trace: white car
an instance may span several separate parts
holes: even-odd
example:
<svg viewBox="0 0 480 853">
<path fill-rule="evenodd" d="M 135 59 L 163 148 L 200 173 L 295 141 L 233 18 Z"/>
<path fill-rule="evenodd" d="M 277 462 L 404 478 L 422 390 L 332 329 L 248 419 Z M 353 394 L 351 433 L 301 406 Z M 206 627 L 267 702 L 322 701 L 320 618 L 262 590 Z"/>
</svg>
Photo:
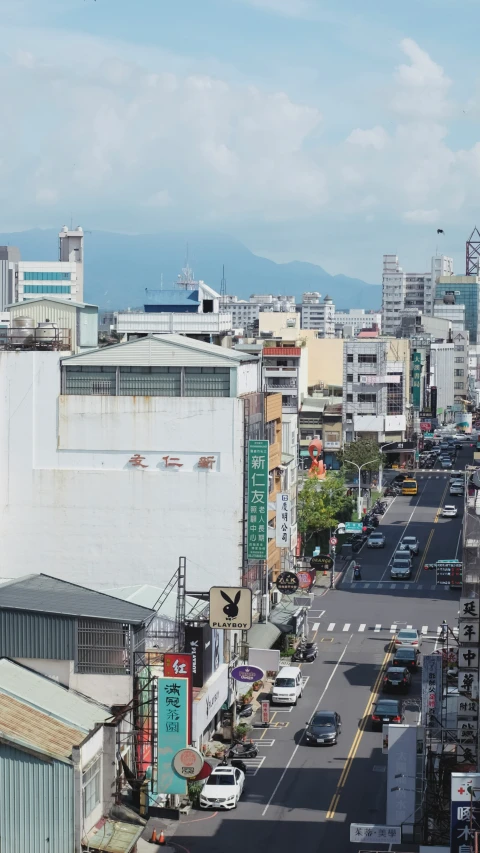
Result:
<svg viewBox="0 0 480 853">
<path fill-rule="evenodd" d="M 245 778 L 243 771 L 238 768 L 222 764 L 215 767 L 210 775 L 206 780 L 201 792 L 199 802 L 201 808 L 209 808 L 230 810 L 236 808 L 243 789 Z"/>
<path fill-rule="evenodd" d="M 400 646 L 407 645 L 413 646 L 417 648 L 421 645 L 422 640 L 420 632 L 414 628 L 407 628 L 405 629 L 401 629 L 396 636 L 394 641 L 396 649 Z"/>
<path fill-rule="evenodd" d="M 456 517 L 458 512 L 457 507 L 453 505 L 445 505 L 442 510 L 442 517 Z"/>
</svg>

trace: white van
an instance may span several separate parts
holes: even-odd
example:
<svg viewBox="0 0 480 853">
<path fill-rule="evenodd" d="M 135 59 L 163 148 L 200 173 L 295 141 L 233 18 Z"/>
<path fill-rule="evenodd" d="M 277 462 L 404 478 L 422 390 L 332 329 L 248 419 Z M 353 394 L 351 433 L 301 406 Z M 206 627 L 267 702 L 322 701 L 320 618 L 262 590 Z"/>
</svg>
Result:
<svg viewBox="0 0 480 853">
<path fill-rule="evenodd" d="M 279 672 L 275 680 L 272 692 L 272 703 L 297 705 L 297 699 L 302 697 L 303 685 L 301 670 L 297 667 L 283 667 Z"/>
</svg>

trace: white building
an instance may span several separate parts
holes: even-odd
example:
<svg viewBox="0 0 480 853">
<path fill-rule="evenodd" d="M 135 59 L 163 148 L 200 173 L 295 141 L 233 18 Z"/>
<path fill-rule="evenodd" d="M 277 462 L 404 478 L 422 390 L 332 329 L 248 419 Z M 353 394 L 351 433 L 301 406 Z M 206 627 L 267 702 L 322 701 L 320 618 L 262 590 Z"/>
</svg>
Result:
<svg viewBox="0 0 480 853">
<path fill-rule="evenodd" d="M 282 313 L 295 311 L 295 296 L 275 296 L 270 294 L 260 295 L 254 294 L 250 296 L 249 300 L 242 300 L 233 295 L 228 294 L 221 297 L 220 311 L 231 315 L 231 324 L 234 329 L 243 329 L 246 335 L 252 336 L 258 329 L 259 315 L 264 312 Z"/>
<path fill-rule="evenodd" d="M 347 311 L 335 311 L 334 318 L 335 327 L 351 328 L 354 336 L 362 329 L 369 329 L 377 327 L 380 333 L 382 316 L 380 312 L 370 311 L 365 311 L 365 309 L 358 309 L 352 308 Z"/>
<path fill-rule="evenodd" d="M 398 255 L 383 255 L 382 294 L 382 326 L 384 335 L 394 335 L 399 324 L 401 313 L 415 313 L 419 310 L 428 315 L 433 314 L 433 305 L 435 297 L 435 284 L 441 276 L 449 276 L 453 274 L 453 259 L 443 255 L 432 256 L 430 272 L 408 273 L 404 272 L 398 261 Z"/>
<path fill-rule="evenodd" d="M 457 366 L 454 365 L 455 349 L 454 343 L 443 343 L 432 343 L 430 347 L 430 390 L 433 386 L 437 388 L 437 415 L 441 421 L 446 419 L 447 409 L 453 407 L 455 394 L 454 382 L 455 370 L 459 371 L 458 382 L 462 382 L 462 389 L 464 384 L 465 367 Z M 461 389 L 457 389 L 458 394 Z"/>
<path fill-rule="evenodd" d="M 59 235 L 59 261 L 18 261 L 14 266 L 15 277 L 13 298 L 10 302 L 20 302 L 46 295 L 51 296 L 58 296 L 63 299 L 82 302 L 84 285 L 83 259 L 83 245 L 84 235 L 81 227 L 70 231 L 65 225 Z"/>
<path fill-rule="evenodd" d="M 0 480 L 1 534 L 0 579 L 19 578 L 34 559 L 36 572 L 50 573 L 101 590 L 140 582 L 164 586 L 176 570 L 180 556 L 186 557 L 189 589 L 207 589 L 218 580 L 233 585 L 240 583 L 243 557 L 245 396 L 260 389 L 258 358 L 173 335 L 161 335 L 62 359 L 58 352 L 0 352 Z"/>
<path fill-rule="evenodd" d="M 330 296 L 326 295 L 321 302 L 319 292 L 308 292 L 303 294 L 302 303 L 299 309 L 301 314 L 301 328 L 318 330 L 320 337 L 329 338 L 335 337 L 335 306 Z"/>
</svg>

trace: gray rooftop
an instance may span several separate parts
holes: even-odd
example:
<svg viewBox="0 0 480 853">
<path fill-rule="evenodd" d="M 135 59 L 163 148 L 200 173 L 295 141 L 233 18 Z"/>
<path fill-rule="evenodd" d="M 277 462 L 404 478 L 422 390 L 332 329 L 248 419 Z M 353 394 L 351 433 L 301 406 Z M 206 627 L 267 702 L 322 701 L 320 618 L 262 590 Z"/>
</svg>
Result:
<svg viewBox="0 0 480 853">
<path fill-rule="evenodd" d="M 101 592 L 84 587 L 44 574 L 32 574 L 0 585 L 0 609 L 19 610 L 85 618 L 91 618 L 124 622 L 128 624 L 140 624 L 155 612 L 150 609 Z"/>
</svg>

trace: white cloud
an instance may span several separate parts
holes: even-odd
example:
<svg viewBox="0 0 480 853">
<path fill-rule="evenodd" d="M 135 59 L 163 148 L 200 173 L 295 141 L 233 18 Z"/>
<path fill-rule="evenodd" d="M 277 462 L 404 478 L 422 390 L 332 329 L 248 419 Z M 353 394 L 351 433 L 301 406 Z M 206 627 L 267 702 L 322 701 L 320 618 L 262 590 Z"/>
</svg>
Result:
<svg viewBox="0 0 480 853">
<path fill-rule="evenodd" d="M 395 80 L 397 88 L 392 101 L 392 106 L 395 111 L 404 115 L 417 117 L 424 120 L 431 118 L 442 120 L 446 118 L 450 108 L 447 99 L 448 91 L 451 85 L 451 81 L 445 74 L 443 68 L 432 60 L 430 56 L 411 39 L 403 39 L 400 45 L 404 53 L 410 61 L 410 65 L 402 64 L 396 69 Z"/>
<path fill-rule="evenodd" d="M 247 5 L 287 17 L 303 17 L 308 15 L 312 8 L 311 0 L 243 0 Z"/>
<path fill-rule="evenodd" d="M 378 125 L 368 130 L 363 130 L 358 128 L 352 131 L 346 141 L 349 143 L 363 147 L 371 147 L 376 150 L 382 150 L 388 142 L 388 135 L 384 128 Z"/>
<path fill-rule="evenodd" d="M 170 194 L 167 190 L 159 190 L 148 197 L 148 199 L 144 202 L 146 206 L 156 208 L 165 208 L 170 206 L 172 200 Z"/>
<path fill-rule="evenodd" d="M 439 211 L 435 209 L 428 210 L 420 209 L 404 212 L 403 218 L 407 221 L 422 224 L 431 224 L 439 221 Z"/>
</svg>

